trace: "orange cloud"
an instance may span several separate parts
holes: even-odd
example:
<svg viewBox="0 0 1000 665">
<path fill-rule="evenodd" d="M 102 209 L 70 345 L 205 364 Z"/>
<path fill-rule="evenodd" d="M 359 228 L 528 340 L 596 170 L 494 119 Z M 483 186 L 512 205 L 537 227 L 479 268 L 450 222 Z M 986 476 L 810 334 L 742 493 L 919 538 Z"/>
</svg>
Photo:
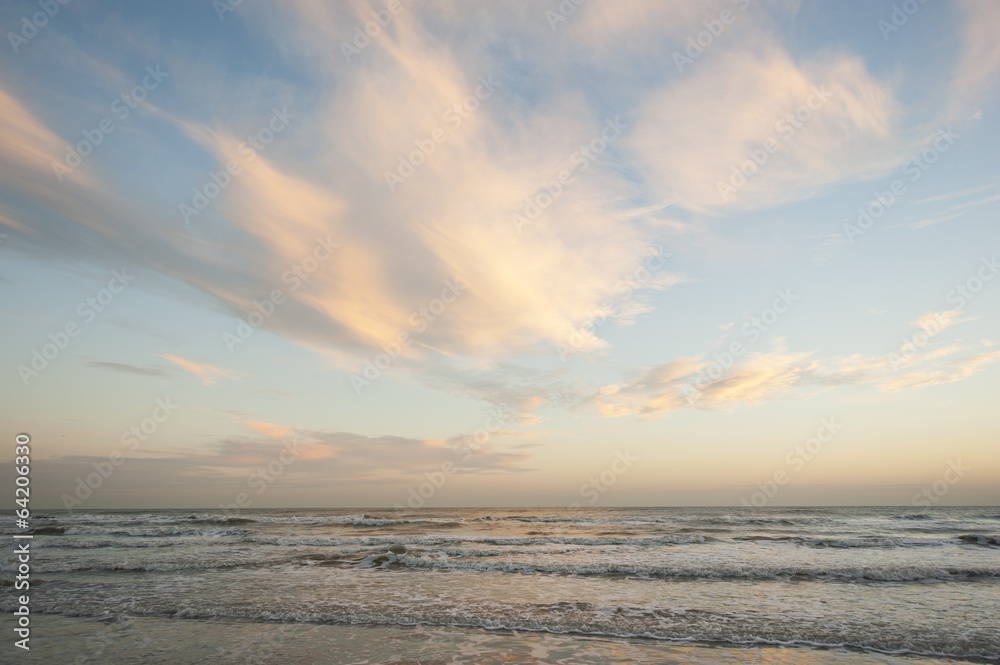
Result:
<svg viewBox="0 0 1000 665">
<path fill-rule="evenodd" d="M 287 437 L 294 431 L 292 428 L 278 425 L 266 422 L 254 422 L 244 421 L 241 424 L 266 436 L 277 439 L 281 439 Z"/>
<path fill-rule="evenodd" d="M 945 347 L 924 349 L 905 361 L 894 366 L 887 356 L 866 357 L 858 353 L 815 361 L 810 352 L 786 353 L 779 349 L 774 352 L 750 354 L 746 360 L 726 370 L 722 376 L 708 381 L 701 369 L 713 363 L 721 371 L 719 364 L 684 358 L 648 369 L 640 377 L 625 385 L 614 384 L 602 387 L 587 399 L 602 417 L 637 415 L 641 418 L 659 417 L 681 408 L 717 409 L 729 410 L 739 405 L 751 405 L 773 400 L 807 398 L 839 385 L 873 387 L 885 393 L 940 385 L 964 380 L 1000 360 L 1000 352 L 983 352 L 960 358 L 951 358 L 954 354 L 970 348 L 956 343 Z M 981 345 L 987 347 L 991 345 L 987 339 Z"/>
<path fill-rule="evenodd" d="M 204 385 L 209 386 L 213 384 L 217 377 L 223 377 L 235 380 L 239 380 L 236 373 L 207 364 L 200 364 L 173 354 L 165 353 L 159 356 L 194 374 L 200 379 Z"/>
</svg>

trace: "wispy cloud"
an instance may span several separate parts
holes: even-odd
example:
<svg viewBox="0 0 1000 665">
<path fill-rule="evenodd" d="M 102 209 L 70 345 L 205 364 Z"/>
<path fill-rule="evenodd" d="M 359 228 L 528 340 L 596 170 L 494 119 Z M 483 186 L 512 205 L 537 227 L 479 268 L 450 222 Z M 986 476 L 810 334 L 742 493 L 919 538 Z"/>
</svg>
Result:
<svg viewBox="0 0 1000 665">
<path fill-rule="evenodd" d="M 170 378 L 172 374 L 167 368 L 152 366 L 141 366 L 124 363 L 100 361 L 89 361 L 86 366 L 102 369 L 130 374 L 160 378 Z"/>
<path fill-rule="evenodd" d="M 973 194 L 997 188 L 997 182 L 976 187 L 963 189 L 929 197 L 916 201 L 916 204 L 924 204 L 950 200 L 956 198 L 961 198 Z"/>
<path fill-rule="evenodd" d="M 1000 72 L 1000 43 L 993 28 L 1000 20 L 1000 5 L 990 0 L 962 0 L 958 4 L 964 15 L 962 42 L 964 49 L 956 68 L 956 73 L 951 83 L 950 112 L 953 115 L 968 113 L 969 108 L 988 101 L 996 92 L 996 82 Z"/>
<path fill-rule="evenodd" d="M 909 223 L 909 227 L 913 229 L 918 229 L 923 228 L 954 219 L 961 216 L 961 212 L 956 214 L 946 215 L 922 219 L 918 221 Z"/>
<path fill-rule="evenodd" d="M 967 208 L 976 207 L 1000 201 L 1000 194 L 996 194 L 991 196 L 980 199 L 969 201 L 954 205 L 948 208 L 949 211 L 966 209 Z"/>
<path fill-rule="evenodd" d="M 927 387 L 960 381 L 1000 361 L 1000 352 L 968 353 L 976 348 L 957 344 L 922 349 L 911 358 L 894 364 L 888 356 L 867 356 L 856 354 L 819 359 L 811 352 L 786 352 L 779 343 L 770 353 L 751 353 L 744 360 L 727 369 L 707 358 L 698 357 L 684 358 L 650 368 L 629 383 L 604 386 L 585 400 L 604 417 L 635 415 L 642 419 L 656 418 L 684 408 L 725 411 L 776 400 L 808 399 L 836 387 L 853 386 L 874 388 L 885 393 Z M 954 318 L 958 312 L 937 319 L 939 332 L 961 321 Z M 915 326 L 927 322 L 927 315 L 914 322 Z M 704 370 L 715 368 L 715 374 Z"/>
<path fill-rule="evenodd" d="M 292 428 L 266 422 L 254 422 L 246 421 L 241 424 L 270 438 L 279 439 L 289 436 L 293 432 Z"/>
<path fill-rule="evenodd" d="M 897 138 L 898 105 L 887 82 L 877 80 L 859 59 L 840 55 L 821 62 L 796 63 L 782 48 L 772 44 L 761 50 L 730 50 L 692 69 L 692 75 L 649 95 L 639 108 L 636 130 L 630 142 L 652 185 L 665 192 L 679 194 L 684 207 L 717 214 L 762 208 L 810 196 L 817 187 L 886 173 L 901 161 L 910 144 Z M 733 169 L 750 160 L 750 150 L 762 149 L 769 138 L 781 144 L 781 151 L 767 155 L 767 162 L 753 172 L 735 194 L 723 197 L 718 184 L 730 182 Z M 796 128 L 786 120 L 812 97 L 817 109 L 805 108 L 810 117 Z M 819 106 L 815 91 L 823 89 L 828 96 Z"/>
<path fill-rule="evenodd" d="M 172 354 L 166 353 L 159 356 L 175 364 L 198 377 L 206 387 L 214 384 L 217 378 L 221 377 L 236 380 L 239 378 L 237 373 L 227 370 L 219 368 L 213 365 L 200 363 Z"/>
</svg>

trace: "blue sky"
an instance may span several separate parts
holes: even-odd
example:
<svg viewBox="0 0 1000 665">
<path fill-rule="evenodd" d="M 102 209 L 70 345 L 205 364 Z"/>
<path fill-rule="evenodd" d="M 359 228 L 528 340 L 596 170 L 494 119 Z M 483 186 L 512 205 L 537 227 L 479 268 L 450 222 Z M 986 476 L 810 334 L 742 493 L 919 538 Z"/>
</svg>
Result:
<svg viewBox="0 0 1000 665">
<path fill-rule="evenodd" d="M 994 2 L 684 2 L 397 3 L 95 3 L 73 0 L 65 5 L 10 1 L 0 11 L 6 42 L 0 52 L 0 324 L 2 331 L 3 437 L 31 433 L 37 501 L 49 507 L 216 507 L 243 497 L 255 506 L 533 505 L 741 505 L 904 504 L 937 482 L 934 504 L 996 504 L 1000 456 L 995 446 L 998 345 L 997 213 L 1000 196 L 997 6 Z M 146 438 L 134 448 L 124 434 L 134 427 Z M 613 461 L 624 452 L 639 460 L 624 469 Z M 792 469 L 788 480 L 770 489 L 774 473 Z"/>
</svg>

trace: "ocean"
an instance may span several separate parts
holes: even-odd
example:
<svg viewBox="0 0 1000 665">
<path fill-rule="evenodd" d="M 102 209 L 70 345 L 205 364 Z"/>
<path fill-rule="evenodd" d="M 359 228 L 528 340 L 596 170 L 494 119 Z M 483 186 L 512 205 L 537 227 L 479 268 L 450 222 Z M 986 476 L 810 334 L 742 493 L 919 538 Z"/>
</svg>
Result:
<svg viewBox="0 0 1000 665">
<path fill-rule="evenodd" d="M 209 510 L 51 512 L 32 516 L 30 591 L 12 590 L 18 563 L 12 546 L 3 549 L 3 663 L 282 663 L 569 663 L 883 663 L 998 662 L 1000 648 L 1000 508 L 899 508 L 668 508 L 340 510 L 249 510 L 229 516 Z M 30 593 L 30 652 L 14 648 L 18 594 Z M 6 528 L 7 539 L 21 530 Z"/>
</svg>

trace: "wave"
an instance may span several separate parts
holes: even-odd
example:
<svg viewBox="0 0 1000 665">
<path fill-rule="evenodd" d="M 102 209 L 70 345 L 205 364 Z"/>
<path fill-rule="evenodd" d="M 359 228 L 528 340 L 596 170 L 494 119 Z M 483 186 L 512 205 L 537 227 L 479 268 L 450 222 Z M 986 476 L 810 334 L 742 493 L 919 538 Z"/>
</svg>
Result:
<svg viewBox="0 0 1000 665">
<path fill-rule="evenodd" d="M 188 570 L 207 570 L 236 568 L 245 566 L 264 565 L 271 563 L 266 561 L 256 562 L 246 560 L 215 562 L 200 561 L 182 562 L 149 562 L 124 560 L 97 562 L 75 562 L 45 563 L 33 565 L 32 572 L 36 574 L 55 573 L 118 571 L 147 572 L 176 572 Z M 15 565 L 0 564 L 0 571 L 11 572 L 17 570 Z"/>
<path fill-rule="evenodd" d="M 365 526 L 388 526 L 406 524 L 431 524 L 441 526 L 461 525 L 466 518 L 405 518 L 400 515 L 393 517 L 380 517 L 362 513 L 360 514 L 312 516 L 278 516 L 256 515 L 252 518 L 229 518 L 214 516 L 203 517 L 193 516 L 200 520 L 208 521 L 228 519 L 231 524 L 234 519 L 255 523 L 272 524 L 295 524 L 308 526 L 319 524 Z"/>
<path fill-rule="evenodd" d="M 251 530 L 242 528 L 203 528 L 176 526 L 129 527 L 124 525 L 95 526 L 79 524 L 75 525 L 44 527 L 25 532 L 0 531 L 0 535 L 7 535 L 15 533 L 27 533 L 37 536 L 59 536 L 53 540 L 41 539 L 35 541 L 40 547 L 50 542 L 52 546 L 61 546 L 68 536 L 106 536 L 119 537 L 118 546 L 131 547 L 129 538 L 153 538 L 186 536 L 200 538 L 211 538 L 245 536 L 255 532 Z"/>
<path fill-rule="evenodd" d="M 183 519 L 184 522 L 189 523 L 218 524 L 228 525 L 247 524 L 255 524 L 261 521 L 257 519 L 232 517 L 214 517 L 200 518 L 193 515 Z"/>
<path fill-rule="evenodd" d="M 39 574 L 93 572 L 174 572 L 203 570 L 224 570 L 238 568 L 258 568 L 271 566 L 303 563 L 303 557 L 269 556 L 257 556 L 241 553 L 227 558 L 217 557 L 191 557 L 184 559 L 177 557 L 159 560 L 130 559 L 126 558 L 104 559 L 97 561 L 90 559 L 64 560 L 45 560 L 33 563 L 31 573 Z M 15 572 L 17 568 L 17 560 L 8 560 L 0 563 L 0 572 Z"/>
<path fill-rule="evenodd" d="M 925 513 L 918 513 L 916 514 L 908 514 L 892 516 L 891 519 L 908 520 L 930 520 L 935 518 L 930 515 Z"/>
<path fill-rule="evenodd" d="M 425 535 L 319 536 L 295 535 L 270 537 L 255 530 L 240 528 L 205 529 L 188 527 L 110 528 L 87 526 L 69 526 L 50 531 L 49 535 L 62 534 L 57 538 L 36 540 L 37 547 L 93 548 L 131 548 L 242 543 L 282 547 L 377 547 L 401 543 L 407 545 L 447 547 L 465 544 L 523 548 L 550 545 L 564 545 L 582 547 L 623 546 L 644 547 L 661 547 L 710 544 L 736 546 L 744 543 L 764 545 L 771 543 L 819 549 L 884 549 L 938 547 L 968 545 L 987 547 L 1000 547 L 1000 536 L 972 534 L 934 538 L 912 538 L 881 536 L 856 537 L 818 537 L 803 535 L 776 535 L 758 534 L 736 535 L 724 538 L 702 533 L 673 533 L 654 536 L 635 536 L 619 532 L 607 532 L 585 536 L 549 535 L 544 532 L 534 532 L 525 536 Z"/>
<path fill-rule="evenodd" d="M 817 569 L 792 565 L 772 565 L 717 567 L 652 566 L 619 564 L 547 564 L 494 561 L 457 561 L 445 559 L 418 558 L 413 556 L 384 554 L 384 561 L 375 567 L 398 565 L 407 567 L 482 572 L 495 572 L 592 576 L 622 576 L 660 578 L 688 578 L 762 580 L 776 579 L 869 581 L 884 582 L 950 581 L 1000 577 L 1000 566 L 976 566 L 961 568 L 949 568 L 912 565 L 898 568 L 852 567 Z"/>
<path fill-rule="evenodd" d="M 336 537 L 315 537 L 299 536 L 264 538 L 257 536 L 246 538 L 241 541 L 268 545 L 285 546 L 305 546 L 332 547 L 348 545 L 369 546 L 389 545 L 394 544 L 439 546 L 466 543 L 503 546 L 526 546 L 547 544 L 608 546 L 613 545 L 653 546 L 695 544 L 718 542 L 715 537 L 698 534 L 690 535 L 666 535 L 654 537 L 609 537 L 575 536 L 508 537 L 442 536 L 426 536 L 402 538 L 390 536 L 353 537 L 346 536 Z"/>
<path fill-rule="evenodd" d="M 932 538 L 924 539 L 877 536 L 856 538 L 844 537 L 816 537 L 796 535 L 769 536 L 764 535 L 731 536 L 734 541 L 759 542 L 773 542 L 786 543 L 817 548 L 876 548 L 883 549 L 917 547 L 937 547 L 958 543 L 960 539 L 952 538 Z"/>
<path fill-rule="evenodd" d="M 362 515 L 308 517 L 274 517 L 260 516 L 253 518 L 244 517 L 202 516 L 191 515 L 167 520 L 161 519 L 152 520 L 140 519 L 115 520 L 109 519 L 85 519 L 63 520 L 55 526 L 49 525 L 35 529 L 29 533 L 52 535 L 60 535 L 68 528 L 83 528 L 88 527 L 95 530 L 117 526 L 126 530 L 131 527 L 140 526 L 151 529 L 172 527 L 183 528 L 193 525 L 246 526 L 258 524 L 291 524 L 303 526 L 320 525 L 364 527 L 380 527 L 411 524 L 423 524 L 432 525 L 438 528 L 453 528 L 462 526 L 462 520 L 422 519 L 387 519 Z M 3 530 L 0 534 L 8 535 L 8 530 Z M 23 532 L 9 530 L 10 534 Z"/>
<path fill-rule="evenodd" d="M 799 535 L 783 535 L 779 536 L 759 535 L 732 536 L 727 539 L 705 534 L 668 534 L 650 537 L 619 535 L 565 536 L 533 532 L 538 535 L 501 537 L 449 536 L 428 535 L 402 538 L 390 535 L 361 537 L 341 536 L 322 537 L 294 536 L 269 538 L 258 535 L 245 538 L 240 541 L 275 546 L 306 546 L 325 547 L 390 545 L 397 542 L 408 545 L 441 546 L 467 544 L 506 547 L 527 547 L 543 545 L 608 546 L 620 545 L 642 547 L 713 544 L 720 545 L 737 545 L 741 543 L 787 543 L 791 545 L 821 549 L 883 549 L 941 547 L 968 544 L 987 546 L 1000 546 L 1000 536 L 969 535 L 935 538 L 904 538 L 877 536 L 856 538 L 844 537 L 815 537 Z"/>
<path fill-rule="evenodd" d="M 652 516 L 591 517 L 587 516 L 557 517 L 515 516 L 485 516 L 472 519 L 485 522 L 507 521 L 531 523 L 570 523 L 593 524 L 673 524 L 695 522 L 699 524 L 732 526 L 749 525 L 764 525 L 797 526 L 830 523 L 836 521 L 828 517 L 791 517 L 785 516 L 767 517 L 756 515 L 726 515 L 709 517 L 676 515 L 668 517 Z"/>
<path fill-rule="evenodd" d="M 139 539 L 103 538 L 99 539 L 66 537 L 55 540 L 38 540 L 33 542 L 32 548 L 42 548 L 55 547 L 69 549 L 89 549 L 110 548 L 133 549 L 158 548 L 188 545 L 200 541 L 193 539 L 176 538 L 172 539 L 167 537 L 147 539 Z"/>
<path fill-rule="evenodd" d="M 1000 578 L 1000 565 L 941 566 L 924 564 L 889 566 L 860 565 L 818 566 L 761 563 L 653 565 L 618 563 L 570 563 L 498 560 L 494 557 L 526 554 L 561 555 L 575 550 L 557 550 L 526 552 L 522 550 L 490 551 L 447 548 L 422 556 L 411 553 L 396 554 L 383 547 L 374 551 L 370 548 L 341 552 L 331 556 L 318 556 L 314 553 L 298 553 L 292 556 L 277 553 L 273 556 L 249 556 L 245 553 L 226 557 L 196 557 L 158 561 L 126 559 L 91 561 L 86 560 L 39 563 L 33 571 L 41 574 L 93 571 L 175 572 L 187 570 L 214 570 L 288 565 L 333 566 L 341 568 L 418 569 L 479 573 L 538 574 L 589 577 L 766 581 L 771 580 L 833 582 L 961 582 Z M 16 570 L 16 561 L 0 563 L 0 571 L 9 572 Z"/>
<path fill-rule="evenodd" d="M 979 535 L 971 534 L 957 537 L 962 543 L 986 546 L 1000 546 L 1000 536 L 994 535 Z"/>
<path fill-rule="evenodd" d="M 485 550 L 462 548 L 446 547 L 423 553 L 435 556 L 444 556 L 460 558 L 481 558 L 517 555 L 558 555 L 578 553 L 580 549 L 576 548 L 554 549 L 542 549 L 506 548 Z M 302 554 L 296 558 L 307 563 L 317 563 L 321 565 L 333 565 L 337 564 L 354 565 L 359 563 L 366 559 L 392 553 L 390 549 L 386 548 L 373 552 L 371 547 L 361 547 L 341 550 L 337 553 L 329 556 L 318 556 L 314 554 Z M 405 545 L 401 550 L 397 550 L 397 554 L 406 549 Z M 399 547 L 398 543 L 389 547 Z"/>
<path fill-rule="evenodd" d="M 201 517 L 191 516 L 195 521 L 209 523 L 215 522 L 232 524 L 243 523 L 278 524 L 292 524 L 305 526 L 314 525 L 337 525 L 370 527 L 389 526 L 409 524 L 429 524 L 441 527 L 460 527 L 465 520 L 461 518 L 457 519 L 437 518 L 414 518 L 410 519 L 377 517 L 366 514 L 354 514 L 341 516 L 270 516 L 258 515 L 252 518 Z"/>
<path fill-rule="evenodd" d="M 226 525 L 266 523 L 313 524 L 336 524 L 340 523 L 351 524 L 370 524 L 375 525 L 441 521 L 433 519 L 420 519 L 412 520 L 383 518 L 362 514 L 354 514 L 338 516 L 325 515 L 309 516 L 276 516 L 257 514 L 238 516 L 214 513 L 196 513 L 185 515 L 168 515 L 148 513 L 138 514 L 93 514 L 81 513 L 49 516 L 45 519 L 53 519 L 65 524 L 108 524 L 106 523 L 158 525 L 204 523 Z"/>
<path fill-rule="evenodd" d="M 370 516 L 365 514 L 352 514 L 354 515 L 336 516 L 265 516 L 258 515 L 255 520 L 262 523 L 301 524 L 345 524 L 359 526 L 382 526 L 402 524 L 421 520 L 388 519 Z"/>
<path fill-rule="evenodd" d="M 422 525 L 439 529 L 508 524 L 597 525 L 637 528 L 667 527 L 671 532 L 720 533 L 735 532 L 756 527 L 764 531 L 791 528 L 806 533 L 818 527 L 834 528 L 838 531 L 863 531 L 872 518 L 889 520 L 898 524 L 898 529 L 940 533 L 933 525 L 954 522 L 954 515 L 926 512 L 888 515 L 818 515 L 787 513 L 767 515 L 755 511 L 692 515 L 595 514 L 585 509 L 561 515 L 531 514 L 527 515 L 494 514 L 484 515 L 423 516 L 417 511 L 386 511 L 340 515 L 272 514 L 265 512 L 248 512 L 234 515 L 212 512 L 180 514 L 144 513 L 109 513 L 105 514 L 73 513 L 44 516 L 53 520 L 35 531 L 40 534 L 55 535 L 67 526 L 117 526 L 122 528 L 187 527 L 195 525 L 230 527 L 262 528 L 266 525 L 335 526 L 362 528 L 385 528 Z M 984 515 L 980 513 L 962 519 L 1000 519 L 1000 515 Z M 953 528 L 962 529 L 956 521 Z"/>
<path fill-rule="evenodd" d="M 59 514 L 42 516 L 33 516 L 33 519 L 49 519 L 64 523 L 163 523 L 182 522 L 189 518 L 179 515 L 172 515 L 148 513 L 89 513 L 83 512 L 77 513 L 67 512 Z"/>
<path fill-rule="evenodd" d="M 147 527 L 127 528 L 76 526 L 69 526 L 64 528 L 63 535 L 86 536 L 121 536 L 151 538 L 185 536 L 204 538 L 214 538 L 243 536 L 250 535 L 253 531 L 241 528 L 228 528 L 206 529 L 178 527 Z"/>
</svg>

